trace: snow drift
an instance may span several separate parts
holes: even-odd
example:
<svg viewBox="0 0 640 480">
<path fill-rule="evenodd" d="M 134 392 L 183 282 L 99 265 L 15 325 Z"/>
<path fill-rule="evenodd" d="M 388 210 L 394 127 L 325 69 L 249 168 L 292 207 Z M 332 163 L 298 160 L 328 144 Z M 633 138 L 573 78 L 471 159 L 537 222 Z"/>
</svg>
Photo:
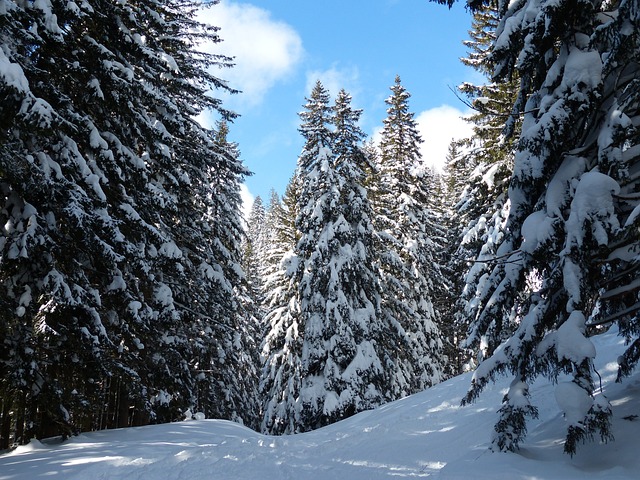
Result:
<svg viewBox="0 0 640 480">
<path fill-rule="evenodd" d="M 542 378 L 531 386 L 532 402 L 539 407 L 540 418 L 529 422 L 529 434 L 518 453 L 492 453 L 488 448 L 501 399 L 509 384 L 506 378 L 489 387 L 475 404 L 461 408 L 460 402 L 470 382 L 470 374 L 459 376 L 425 391 L 310 433 L 278 437 L 260 435 L 240 425 L 225 421 L 205 420 L 87 433 L 61 443 L 55 439 L 37 441 L 0 456 L 0 480 L 41 479 L 150 479 L 343 479 L 358 480 L 386 478 L 487 479 L 636 479 L 640 466 L 638 451 L 640 421 L 635 421 L 639 414 L 640 375 L 636 374 L 616 385 L 617 357 L 624 349 L 624 343 L 614 328 L 609 333 L 593 338 L 597 350 L 596 365 L 603 382 L 603 391 L 614 407 L 613 430 L 616 441 L 607 444 L 591 443 L 581 446 L 573 458 L 562 453 L 565 423 L 554 395 L 555 386 Z"/>
</svg>

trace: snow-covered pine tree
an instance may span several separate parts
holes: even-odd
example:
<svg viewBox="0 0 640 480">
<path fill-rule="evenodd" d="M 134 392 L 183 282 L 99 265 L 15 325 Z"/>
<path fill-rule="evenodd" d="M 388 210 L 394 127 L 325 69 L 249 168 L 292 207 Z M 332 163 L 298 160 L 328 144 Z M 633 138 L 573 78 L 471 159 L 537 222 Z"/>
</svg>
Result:
<svg viewBox="0 0 640 480">
<path fill-rule="evenodd" d="M 335 219 L 340 198 L 338 181 L 334 168 L 333 139 L 330 127 L 332 111 L 329 94 L 319 80 L 315 85 L 300 115 L 301 123 L 299 130 L 305 141 L 302 152 L 298 159 L 297 174 L 300 184 L 298 200 L 299 210 L 296 220 L 296 229 L 301 233 L 295 248 L 296 269 L 294 279 L 298 289 L 299 326 L 302 338 L 301 365 L 301 383 L 298 401 L 298 430 L 304 432 L 330 423 L 323 414 L 324 400 L 329 392 L 325 382 L 324 368 L 327 363 L 327 348 L 325 335 L 332 335 L 335 326 L 327 323 L 328 280 L 326 273 L 335 241 L 324 232 L 325 226 Z M 334 414 L 334 409 L 338 402 L 333 405 L 328 404 L 327 413 Z M 332 251 L 327 253 L 330 239 L 332 243 Z M 320 245 L 323 232 L 325 237 Z"/>
<path fill-rule="evenodd" d="M 169 1 L 160 3 L 41 2 L 35 5 L 5 0 L 0 11 L 0 101 L 2 222 L 2 336 L 2 423 L 11 422 L 10 433 L 2 428 L 3 442 L 23 442 L 32 437 L 176 418 L 193 400 L 194 381 L 191 340 L 206 336 L 220 340 L 216 332 L 234 330 L 234 325 L 219 325 L 233 307 L 230 296 L 218 293 L 234 279 L 226 276 L 232 266 L 216 244 L 218 237 L 204 238 L 207 229 L 232 236 L 237 217 L 223 217 L 235 207 L 229 197 L 213 195 L 214 176 L 226 180 L 227 194 L 244 170 L 239 162 L 230 164 L 207 132 L 191 119 L 207 107 L 229 116 L 218 100 L 206 94 L 211 87 L 228 88 L 205 70 L 207 66 L 228 64 L 227 58 L 198 54 L 194 46 L 200 41 L 220 41 L 214 28 L 206 28 L 192 20 L 198 3 Z M 208 307 L 219 297 L 227 302 L 217 305 L 220 317 Z M 209 215 L 209 205 L 219 216 Z"/>
<path fill-rule="evenodd" d="M 470 357 L 470 351 L 461 347 L 462 340 L 466 337 L 465 323 L 460 311 L 460 294 L 463 288 L 464 275 L 468 266 L 468 260 L 463 256 L 459 256 L 460 240 L 464 226 L 463 221 L 456 214 L 455 206 L 469 176 L 462 169 L 455 171 L 462 166 L 459 162 L 462 152 L 461 142 L 452 140 L 449 147 L 441 180 L 441 190 L 439 194 L 440 223 L 445 230 L 445 244 L 440 254 L 441 270 L 444 276 L 445 280 L 434 301 L 434 306 L 439 313 L 441 318 L 440 328 L 445 339 L 445 348 L 448 362 L 445 366 L 447 376 L 454 376 L 461 373 L 471 366 Z"/>
<path fill-rule="evenodd" d="M 229 132 L 227 122 L 221 121 L 213 135 L 214 156 L 209 159 L 210 184 L 201 211 L 206 212 L 204 223 L 197 230 L 186 224 L 186 228 L 195 233 L 194 246 L 199 248 L 200 257 L 196 256 L 202 263 L 192 263 L 192 269 L 199 272 L 198 285 L 186 282 L 185 287 L 190 292 L 192 304 L 183 306 L 195 316 L 190 327 L 191 361 L 197 381 L 198 400 L 191 407 L 199 410 L 209 418 L 225 418 L 240 422 L 255 429 L 259 423 L 257 388 L 258 346 L 261 338 L 258 319 L 255 315 L 255 303 L 241 266 L 242 255 L 241 240 L 244 234 L 242 226 L 240 184 L 248 173 L 241 161 L 237 144 L 228 139 Z"/>
<path fill-rule="evenodd" d="M 276 435 L 298 433 L 300 429 L 299 414 L 299 399 L 302 374 L 302 345 L 303 331 L 300 323 L 299 286 L 295 276 L 298 261 L 294 251 L 299 237 L 295 223 L 298 212 L 298 199 L 301 185 L 296 174 L 289 181 L 281 202 L 272 196 L 267 215 L 267 221 L 272 227 L 269 232 L 269 248 L 265 251 L 264 290 L 264 302 L 263 309 L 266 313 L 261 324 L 265 332 L 261 350 L 261 370 L 259 392 L 262 403 L 261 413 L 262 417 L 261 431 L 266 434 Z"/>
<path fill-rule="evenodd" d="M 282 256 L 285 251 L 292 250 L 295 244 L 295 218 L 297 214 L 295 196 L 297 187 L 295 176 L 289 180 L 282 199 L 274 189 L 270 190 L 269 201 L 266 207 L 263 231 L 263 249 L 261 255 L 259 273 L 262 279 L 262 308 L 267 304 L 265 298 L 269 291 L 264 285 L 265 278 L 279 268 Z M 290 235 L 285 234 L 285 229 Z"/>
<path fill-rule="evenodd" d="M 638 136 L 636 126 L 640 118 L 638 2 L 634 0 L 611 3 L 587 1 L 570 2 L 526 1 L 513 3 L 499 2 L 500 22 L 492 54 L 496 79 L 505 79 L 517 71 L 521 85 L 513 114 L 522 115 L 522 132 L 519 137 L 508 194 L 511 205 L 504 232 L 496 250 L 494 268 L 483 278 L 475 299 L 479 306 L 469 339 L 477 343 L 489 334 L 497 345 L 502 334 L 494 319 L 516 318 L 517 328 L 478 368 L 465 401 L 472 401 L 495 375 L 508 372 L 515 377 L 504 399 L 494 441 L 495 448 L 515 450 L 526 434 L 526 418 L 537 413 L 528 396 L 528 384 L 541 373 L 558 381 L 556 397 L 568 424 L 564 452 L 574 454 L 578 443 L 597 436 L 605 441 L 612 438 L 609 425 L 611 407 L 601 391 L 592 361 L 597 352 L 587 335 L 597 324 L 619 320 L 620 331 L 633 342 L 621 361 L 621 374 L 627 373 L 637 362 L 637 251 Z M 480 9 L 484 2 L 476 1 L 471 6 Z"/>
<path fill-rule="evenodd" d="M 278 223 L 278 218 L 276 213 L 283 208 L 283 200 L 276 191 L 276 190 L 272 188 L 269 193 L 269 200 L 265 208 L 265 219 L 264 236 L 265 252 L 267 251 L 274 237 Z M 263 267 L 266 267 L 264 257 L 263 259 Z M 285 191 L 289 188 L 289 184 L 288 184 Z M 292 179 L 288 182 L 291 183 Z"/>
<path fill-rule="evenodd" d="M 298 162 L 298 172 L 301 188 L 299 197 L 300 211 L 296 223 L 301 236 L 296 246 L 297 262 L 296 280 L 299 285 L 300 324 L 303 329 L 302 364 L 302 383 L 300 393 L 300 432 L 323 426 L 382 403 L 386 391 L 384 367 L 376 349 L 381 333 L 377 319 L 378 287 L 370 267 L 374 261 L 370 258 L 371 232 L 368 223 L 366 195 L 357 180 L 364 156 L 358 142 L 363 137 L 356 124 L 359 114 L 350 107 L 350 97 L 342 91 L 336 107 L 329 106 L 329 95 L 321 84 L 317 82 L 302 113 L 300 130 L 306 142 Z M 357 209 L 344 202 L 351 197 Z M 338 127 L 333 133 L 330 125 Z"/>
<path fill-rule="evenodd" d="M 261 297 L 263 289 L 261 272 L 263 268 L 262 262 L 264 258 L 264 251 L 266 247 L 267 237 L 266 212 L 264 204 L 260 196 L 256 196 L 253 202 L 249 216 L 246 220 L 247 229 L 243 241 L 243 268 L 245 272 L 251 295 L 257 307 L 256 313 L 258 318 L 261 318 L 260 307 L 263 302 Z"/>
<path fill-rule="evenodd" d="M 421 138 L 408 103 L 410 95 L 401 83 L 400 78 L 396 77 L 391 96 L 386 101 L 388 108 L 383 129 L 377 166 L 373 171 L 372 187 L 375 214 L 376 246 L 378 266 L 383 295 L 381 307 L 385 320 L 400 341 L 397 345 L 393 398 L 398 398 L 424 389 L 442 380 L 444 359 L 441 333 L 437 325 L 438 317 L 432 302 L 435 281 L 442 284 L 441 273 L 434 257 L 437 247 L 436 239 L 441 239 L 442 233 L 429 206 L 433 204 L 428 190 L 430 172 L 423 164 L 420 151 Z"/>
<path fill-rule="evenodd" d="M 511 115 L 518 88 L 517 77 L 498 83 L 490 81 L 493 65 L 490 55 L 498 22 L 498 11 L 491 5 L 485 10 L 474 12 L 470 40 L 463 42 L 469 50 L 468 56 L 460 61 L 487 77 L 488 83 L 477 85 L 469 83 L 462 84 L 459 89 L 467 98 L 469 105 L 475 112 L 466 119 L 472 124 L 473 136 L 461 141 L 456 145 L 456 152 L 451 152 L 446 167 L 450 197 L 449 256 L 450 260 L 447 269 L 451 274 L 450 280 L 453 286 L 453 301 L 456 308 L 448 322 L 453 321 L 463 340 L 469 326 L 469 320 L 477 314 L 478 303 L 471 300 L 476 294 L 476 288 L 482 288 L 478 280 L 492 268 L 496 248 L 501 238 L 509 206 L 506 193 L 512 169 L 514 152 L 514 138 L 519 133 L 520 119 Z M 481 357 L 493 351 L 501 340 L 488 335 L 480 352 L 476 352 Z M 504 324 L 499 326 L 505 336 L 515 327 Z M 510 135 L 505 134 L 505 124 L 510 117 L 516 120 L 509 123 Z M 462 344 L 460 353 L 467 357 L 471 350 Z"/>
<path fill-rule="evenodd" d="M 268 310 L 270 302 L 267 298 L 273 289 L 264 285 L 268 277 L 282 269 L 281 260 L 287 252 L 293 251 L 299 237 L 295 223 L 299 211 L 298 198 L 300 186 L 298 176 L 294 173 L 286 186 L 284 194 L 281 199 L 273 189 L 270 194 L 270 200 L 265 215 L 265 246 L 261 263 L 261 269 L 260 273 L 263 280 L 263 309 Z"/>
<path fill-rule="evenodd" d="M 256 196 L 253 202 L 249 217 L 247 220 L 247 233 L 252 245 L 252 249 L 257 257 L 260 257 L 265 246 L 266 238 L 266 218 L 267 212 L 263 201 L 260 196 Z"/>
</svg>

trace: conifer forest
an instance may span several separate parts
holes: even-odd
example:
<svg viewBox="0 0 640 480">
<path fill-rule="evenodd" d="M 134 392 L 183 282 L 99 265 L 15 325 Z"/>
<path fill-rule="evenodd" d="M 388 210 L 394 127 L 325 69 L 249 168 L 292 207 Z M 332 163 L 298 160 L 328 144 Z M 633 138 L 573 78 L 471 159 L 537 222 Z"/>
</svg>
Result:
<svg viewBox="0 0 640 480">
<path fill-rule="evenodd" d="M 533 380 L 546 377 L 566 403 L 564 452 L 572 456 L 584 441 L 610 441 L 613 407 L 603 394 L 591 338 L 616 324 L 627 348 L 618 360 L 618 381 L 633 373 L 640 358 L 640 0 L 468 0 L 466 7 L 473 21 L 462 62 L 484 81 L 459 85 L 457 94 L 471 109 L 472 136 L 450 144 L 444 173 L 430 169 L 419 151 L 422 140 L 401 71 L 391 79 L 379 143 L 368 139 L 358 124 L 362 114 L 344 89 L 333 97 L 319 80 L 301 104 L 298 132 L 304 143 L 286 190 L 255 199 L 248 218 L 242 218 L 240 188 L 248 172 L 232 134 L 235 115 L 219 97 L 236 91 L 223 78 L 233 59 L 200 51 L 198 44 L 222 41 L 218 27 L 198 22 L 199 0 L 0 0 L 0 451 L 43 438 L 106 429 L 172 422 L 193 414 L 236 421 L 264 434 L 285 435 L 310 431 L 429 388 L 464 371 L 475 371 L 463 404 L 473 403 L 499 375 L 512 380 L 498 410 L 492 447 L 497 450 L 515 451 L 527 435 L 527 421 L 539 414 L 528 393 Z M 215 128 L 204 128 L 195 118 L 207 109 L 218 116 Z M 455 0 L 437 0 L 444 16 Z M 558 375 L 569 373 L 572 381 L 558 382 Z"/>
</svg>

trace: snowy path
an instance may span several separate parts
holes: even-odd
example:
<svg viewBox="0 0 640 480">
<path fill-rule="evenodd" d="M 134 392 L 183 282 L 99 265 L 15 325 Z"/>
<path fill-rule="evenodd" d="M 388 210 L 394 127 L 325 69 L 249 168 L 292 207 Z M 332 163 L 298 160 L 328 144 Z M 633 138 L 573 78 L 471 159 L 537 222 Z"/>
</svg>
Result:
<svg viewBox="0 0 640 480">
<path fill-rule="evenodd" d="M 458 377 L 419 394 L 358 415 L 340 423 L 306 434 L 284 437 L 266 437 L 231 422 L 210 420 L 88 433 L 56 445 L 45 445 L 37 442 L 0 457 L 0 479 L 140 480 L 259 479 L 334 479 L 365 480 L 385 478 L 495 479 L 631 479 L 640 477 L 640 421 L 624 420 L 627 415 L 640 415 L 640 376 L 636 375 L 621 384 L 611 384 L 617 370 L 614 361 L 622 347 L 620 339 L 611 334 L 597 340 L 599 356 L 599 371 L 607 385 L 606 392 L 614 407 L 614 433 L 616 441 L 607 445 L 588 444 L 582 447 L 573 459 L 562 453 L 563 424 L 554 398 L 552 385 L 541 381 L 531 389 L 534 403 L 539 407 L 540 419 L 530 423 L 528 439 L 518 454 L 491 453 L 487 449 L 499 402 L 508 382 L 503 380 L 484 394 L 476 404 L 463 408 L 458 404 L 469 382 L 469 375 Z"/>
</svg>

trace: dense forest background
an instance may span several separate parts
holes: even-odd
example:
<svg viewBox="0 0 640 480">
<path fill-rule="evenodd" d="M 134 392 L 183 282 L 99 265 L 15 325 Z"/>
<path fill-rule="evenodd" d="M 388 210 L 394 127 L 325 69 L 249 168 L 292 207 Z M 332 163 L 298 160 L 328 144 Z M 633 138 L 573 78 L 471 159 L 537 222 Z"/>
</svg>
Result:
<svg viewBox="0 0 640 480">
<path fill-rule="evenodd" d="M 195 21 L 200 2 L 166 0 L 129 2 L 51 0 L 26 1 L 0 0 L 0 262 L 0 450 L 38 438 L 90 430 L 175 421 L 193 413 L 238 421 L 268 434 L 306 432 L 427 388 L 465 370 L 476 369 L 465 402 L 472 402 L 497 374 L 514 377 L 500 409 L 493 447 L 514 450 L 526 433 L 526 418 L 537 416 L 527 388 L 535 377 L 571 373 L 573 380 L 556 386 L 567 421 L 566 453 L 574 453 L 579 442 L 597 437 L 609 441 L 612 407 L 601 393 L 591 337 L 616 322 L 629 347 L 619 361 L 620 380 L 634 369 L 640 357 L 638 304 L 639 144 L 638 1 L 469 1 L 473 22 L 464 63 L 484 75 L 485 84 L 460 86 L 460 95 L 472 109 L 473 136 L 451 144 L 444 174 L 426 168 L 407 90 L 397 76 L 391 87 L 380 143 L 367 142 L 357 123 L 361 114 L 343 89 L 333 100 L 319 81 L 305 101 L 298 129 L 305 142 L 286 192 L 256 201 L 244 228 L 239 187 L 247 173 L 229 133 L 234 115 L 211 92 L 233 90 L 209 68 L 230 66 L 230 58 L 198 52 L 201 41 L 220 42 L 216 28 Z M 206 108 L 218 112 L 219 123 L 206 130 L 193 119 Z"/>
</svg>

